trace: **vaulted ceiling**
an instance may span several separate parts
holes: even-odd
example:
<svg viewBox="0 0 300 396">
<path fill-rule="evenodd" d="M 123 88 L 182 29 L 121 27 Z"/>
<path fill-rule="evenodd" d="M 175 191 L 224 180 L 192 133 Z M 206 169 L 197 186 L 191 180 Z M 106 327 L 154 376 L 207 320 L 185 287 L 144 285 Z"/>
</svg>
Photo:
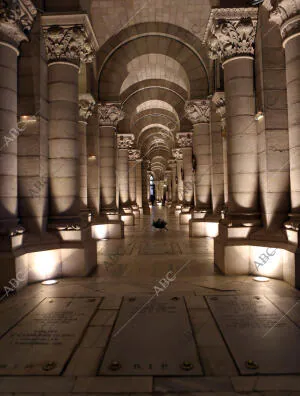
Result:
<svg viewBox="0 0 300 396">
<path fill-rule="evenodd" d="M 212 5 L 217 5 L 218 1 L 202 0 L 151 0 L 151 3 L 125 0 L 106 1 L 92 0 L 91 7 L 91 18 L 96 35 L 101 47 L 97 55 L 97 64 L 95 72 L 97 84 L 97 99 L 102 102 L 120 102 L 126 115 L 118 126 L 118 133 L 134 133 L 136 148 L 140 150 L 143 157 L 150 160 L 153 173 L 156 178 L 162 178 L 168 165 L 168 160 L 172 158 L 172 150 L 176 145 L 176 132 L 191 131 L 192 125 L 185 117 L 184 108 L 186 100 L 204 98 L 210 93 L 212 63 L 208 59 L 202 40 Z M 109 6 L 114 3 L 113 12 Z M 140 3 L 140 10 L 136 5 Z"/>
</svg>

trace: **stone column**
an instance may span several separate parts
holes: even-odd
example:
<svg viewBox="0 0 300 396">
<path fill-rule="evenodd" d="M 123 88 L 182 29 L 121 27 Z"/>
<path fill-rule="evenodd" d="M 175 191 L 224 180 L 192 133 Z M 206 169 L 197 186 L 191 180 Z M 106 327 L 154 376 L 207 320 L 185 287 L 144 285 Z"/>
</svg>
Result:
<svg viewBox="0 0 300 396">
<path fill-rule="evenodd" d="M 148 171 L 149 161 L 145 159 L 143 159 L 142 164 L 142 170 L 141 168 L 142 174 L 142 202 L 143 214 L 145 215 L 149 215 L 150 213 L 149 203 L 148 196 Z"/>
<path fill-rule="evenodd" d="M 175 211 L 177 214 L 181 212 L 181 209 L 183 201 L 183 181 L 182 177 L 183 173 L 183 159 L 182 150 L 180 149 L 173 149 L 172 153 L 176 161 L 176 172 L 177 192 L 177 200 L 176 211 Z"/>
<path fill-rule="evenodd" d="M 138 164 L 137 161 L 139 159 L 140 155 L 138 150 L 133 150 L 133 149 L 128 151 L 129 155 L 129 199 L 132 210 L 135 217 L 135 218 L 139 218 L 140 214 L 139 207 L 137 204 L 137 169 L 136 169 Z"/>
<path fill-rule="evenodd" d="M 216 9 L 212 11 L 208 31 L 210 35 L 208 42 L 210 50 L 209 54 L 212 59 L 220 59 L 223 65 L 224 73 L 226 104 L 226 113 L 228 160 L 228 206 L 227 223 L 239 227 L 260 225 L 260 215 L 258 211 L 258 169 L 257 146 L 257 135 L 255 119 L 254 70 L 253 63 L 254 43 L 257 21 L 257 9 L 251 8 L 239 9 Z"/>
<path fill-rule="evenodd" d="M 171 204 L 172 202 L 172 172 L 171 170 L 167 170 L 165 173 L 166 175 L 167 193 L 167 198 L 168 204 Z"/>
<path fill-rule="evenodd" d="M 177 169 L 176 160 L 172 159 L 173 160 L 169 160 L 169 166 L 171 169 L 172 190 L 172 206 L 175 206 L 177 202 L 178 197 L 177 188 L 176 175 L 177 177 Z"/>
<path fill-rule="evenodd" d="M 100 166 L 99 143 L 99 134 L 98 113 L 96 105 L 89 120 L 87 127 L 87 189 L 88 207 L 91 212 L 93 217 L 93 221 L 99 218 L 100 212 Z"/>
<path fill-rule="evenodd" d="M 193 204 L 193 194 L 194 190 L 193 185 L 193 176 L 192 153 L 192 133 L 177 133 L 177 142 L 180 147 L 182 151 L 183 159 L 183 172 L 182 176 L 183 182 L 183 203 L 185 210 L 189 209 L 190 210 Z"/>
<path fill-rule="evenodd" d="M 224 76 L 226 104 L 227 165 L 228 173 L 228 211 L 224 214 L 225 218 L 220 221 L 218 235 L 215 239 L 214 261 L 221 271 L 227 274 L 250 274 L 250 249 L 247 245 L 251 234 L 257 231 L 261 224 L 261 217 L 258 211 L 259 206 L 258 191 L 258 175 L 257 134 L 255 116 L 254 73 L 254 43 L 256 32 L 258 8 L 217 9 L 212 10 L 205 40 L 209 48 L 209 56 L 213 59 L 219 59 L 224 69 Z"/>
<path fill-rule="evenodd" d="M 202 211 L 204 214 L 211 211 L 211 164 L 210 131 L 210 101 L 206 100 L 194 100 L 186 103 L 185 110 L 186 117 L 193 123 L 193 134 L 192 138 L 193 146 L 193 151 L 195 162 L 195 199 L 196 197 L 195 208 L 198 211 Z"/>
<path fill-rule="evenodd" d="M 106 216 L 107 220 L 115 220 L 119 219 L 116 201 L 116 179 L 117 161 L 116 154 L 117 146 L 116 129 L 118 122 L 123 119 L 125 115 L 118 104 L 98 104 L 99 139 L 100 153 L 100 185 L 101 207 L 101 211 L 104 216 Z"/>
<path fill-rule="evenodd" d="M 194 196 L 194 180 L 193 175 L 192 152 L 192 133 L 178 133 L 176 137 L 177 137 L 177 143 L 181 150 L 183 159 L 182 164 L 181 172 L 181 176 L 183 183 L 183 201 L 180 215 L 179 219 L 181 224 L 188 224 L 191 217 L 191 210 L 193 206 Z"/>
<path fill-rule="evenodd" d="M 17 139 L 23 128 L 21 125 L 17 126 L 17 60 L 19 53 L 18 48 L 21 42 L 28 41 L 27 34 L 30 30 L 36 13 L 36 9 L 31 1 L 21 1 L 15 2 L 9 1 L 0 5 L 0 114 L 0 217 L 0 234 L 8 236 L 18 233 L 18 206 L 17 199 L 18 193 L 17 182 Z M 11 248 L 9 237 L 7 240 L 2 240 L 0 250 L 6 250 Z"/>
<path fill-rule="evenodd" d="M 134 135 L 130 134 L 117 134 L 118 144 L 118 148 L 119 152 L 118 161 L 119 190 L 121 208 L 126 208 L 130 207 L 129 196 L 129 150 L 132 146 L 134 141 Z"/>
<path fill-rule="evenodd" d="M 117 134 L 118 146 L 118 168 L 119 196 L 120 208 L 122 216 L 121 217 L 125 224 L 126 225 L 134 225 L 134 217 L 132 211 L 131 204 L 129 200 L 129 150 L 132 146 L 134 141 L 134 134 Z"/>
<path fill-rule="evenodd" d="M 137 159 L 136 168 L 136 197 L 137 205 L 141 214 L 143 213 L 142 194 L 142 159 L 138 158 L 140 159 Z"/>
<path fill-rule="evenodd" d="M 84 23 L 77 25 L 78 15 L 69 15 L 54 19 L 50 16 L 43 16 L 42 20 L 49 67 L 48 81 L 49 91 L 49 175 L 50 209 L 49 228 L 80 226 L 80 168 L 79 163 L 80 149 L 78 127 L 79 116 L 78 111 L 79 102 L 78 85 L 78 74 L 80 62 L 93 62 L 95 50 L 90 40 L 89 25 Z M 62 22 L 60 27 L 58 21 Z"/>
<path fill-rule="evenodd" d="M 152 171 L 148 170 L 147 175 L 147 191 L 148 203 L 150 200 L 150 180 L 151 172 Z"/>
<path fill-rule="evenodd" d="M 293 0 L 278 0 L 270 11 L 270 21 L 275 23 L 279 26 L 283 42 L 283 47 L 285 50 L 286 74 L 287 91 L 288 113 L 289 141 L 290 186 L 291 206 L 291 212 L 289 216 L 289 221 L 285 223 L 289 239 L 300 247 L 300 239 L 299 235 L 300 225 L 300 135 L 300 43 L 300 5 L 299 1 Z M 298 236 L 291 236 L 294 234 Z"/>
<path fill-rule="evenodd" d="M 88 212 L 88 190 L 87 186 L 88 181 L 87 172 L 88 165 L 87 160 L 87 126 L 88 120 L 92 115 L 95 104 L 93 97 L 89 94 L 80 94 L 79 97 L 79 132 L 80 154 L 80 208 L 81 212 Z"/>
<path fill-rule="evenodd" d="M 224 213 L 228 200 L 228 186 L 227 153 L 226 120 L 225 115 L 226 115 L 225 96 L 224 92 L 216 92 L 212 98 L 213 108 L 212 106 L 211 127 L 212 171 L 212 205 L 213 213 L 220 218 L 220 214 Z"/>
</svg>

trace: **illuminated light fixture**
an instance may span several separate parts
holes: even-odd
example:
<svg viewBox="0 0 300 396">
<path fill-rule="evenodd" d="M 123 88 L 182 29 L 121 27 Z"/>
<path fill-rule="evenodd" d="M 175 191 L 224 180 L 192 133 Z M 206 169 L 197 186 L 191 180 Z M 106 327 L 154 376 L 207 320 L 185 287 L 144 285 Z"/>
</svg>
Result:
<svg viewBox="0 0 300 396">
<path fill-rule="evenodd" d="M 268 282 L 269 280 L 269 278 L 262 276 L 258 276 L 251 278 L 255 281 L 260 282 Z"/>
<path fill-rule="evenodd" d="M 54 279 L 52 280 L 47 280 L 42 282 L 42 285 L 48 285 L 46 286 L 50 285 L 54 285 L 58 283 L 58 280 L 54 280 Z"/>
<path fill-rule="evenodd" d="M 258 111 L 256 115 L 255 116 L 255 120 L 258 121 L 264 118 L 264 113 L 262 111 Z"/>
<path fill-rule="evenodd" d="M 20 116 L 20 121 L 23 122 L 27 122 L 31 121 L 33 122 L 37 121 L 37 119 L 35 115 L 24 115 Z"/>
<path fill-rule="evenodd" d="M 89 155 L 88 158 L 90 160 L 95 160 L 96 159 L 96 155 Z"/>
</svg>

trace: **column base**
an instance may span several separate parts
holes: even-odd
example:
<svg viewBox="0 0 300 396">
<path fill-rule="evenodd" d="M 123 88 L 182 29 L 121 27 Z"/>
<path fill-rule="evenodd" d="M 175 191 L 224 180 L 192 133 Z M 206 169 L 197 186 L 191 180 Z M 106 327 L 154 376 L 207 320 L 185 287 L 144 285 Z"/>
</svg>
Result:
<svg viewBox="0 0 300 396">
<path fill-rule="evenodd" d="M 0 294 L 6 294 L 7 296 L 13 292 L 18 290 L 31 283 L 40 282 L 45 280 L 66 277 L 80 277 L 87 276 L 93 271 L 97 264 L 97 256 L 96 241 L 92 239 L 91 227 L 87 227 L 79 230 L 58 230 L 55 232 L 48 232 L 41 234 L 32 234 L 26 233 L 11 238 L 11 248 L 7 247 L 6 252 L 2 249 L 0 253 L 1 266 L 0 269 Z"/>
<path fill-rule="evenodd" d="M 289 242 L 298 247 L 300 247 L 300 214 L 289 214 L 289 220 L 286 222 L 284 224 L 285 233 Z"/>
<path fill-rule="evenodd" d="M 178 203 L 180 204 L 176 203 L 178 204 L 175 204 L 175 215 L 179 216 L 181 212 L 182 206 L 182 204 Z"/>
<path fill-rule="evenodd" d="M 136 205 L 132 205 L 131 208 L 132 208 L 132 212 L 135 218 L 136 219 L 140 217 L 140 210 L 138 206 Z"/>
<path fill-rule="evenodd" d="M 293 287 L 300 289 L 300 249 L 296 246 L 284 241 L 257 240 L 251 239 L 233 238 L 229 238 L 224 225 L 220 224 L 220 229 L 219 236 L 214 239 L 214 262 L 223 274 L 228 275 L 252 275 L 255 277 L 264 277 L 277 279 L 285 281 Z"/>
<path fill-rule="evenodd" d="M 92 238 L 96 240 L 115 239 L 124 239 L 124 223 L 121 219 L 120 214 L 115 212 L 107 212 L 105 213 L 101 213 L 98 217 L 93 220 L 92 227 Z"/>
<path fill-rule="evenodd" d="M 172 201 L 167 201 L 166 204 L 167 209 L 168 208 L 172 208 Z"/>
<path fill-rule="evenodd" d="M 181 209 L 181 214 L 180 212 L 179 217 L 180 225 L 188 225 L 190 220 L 191 220 L 192 215 L 191 211 L 191 207 L 186 205 L 183 205 Z"/>
<path fill-rule="evenodd" d="M 209 237 L 214 238 L 218 236 L 219 232 L 219 225 L 220 217 L 207 212 L 207 210 L 194 210 L 192 213 L 192 217 L 189 223 L 189 236 L 194 238 Z"/>
<path fill-rule="evenodd" d="M 125 207 L 121 209 L 121 216 L 120 214 L 121 219 L 124 223 L 125 226 L 133 226 L 135 223 L 134 219 L 135 220 L 133 212 L 131 207 Z"/>
</svg>

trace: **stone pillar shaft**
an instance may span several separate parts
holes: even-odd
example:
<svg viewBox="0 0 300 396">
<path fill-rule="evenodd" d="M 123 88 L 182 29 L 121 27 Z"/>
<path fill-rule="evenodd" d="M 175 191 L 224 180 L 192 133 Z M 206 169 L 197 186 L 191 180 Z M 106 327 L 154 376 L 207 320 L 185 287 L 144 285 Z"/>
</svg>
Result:
<svg viewBox="0 0 300 396">
<path fill-rule="evenodd" d="M 116 173 L 117 167 L 117 140 L 116 129 L 118 122 L 122 120 L 125 115 L 118 104 L 109 103 L 105 104 L 99 104 L 98 107 L 99 135 L 100 168 L 100 185 L 101 207 L 101 212 L 106 213 L 113 212 L 117 213 L 117 177 Z"/>
<path fill-rule="evenodd" d="M 287 41 L 285 48 L 286 69 L 287 89 L 288 112 L 289 134 L 290 167 L 291 199 L 291 213 L 297 215 L 297 218 L 300 218 L 300 72 L 299 74 L 300 66 L 300 35 L 299 35 Z"/>
<path fill-rule="evenodd" d="M 129 204 L 129 171 L 128 150 L 126 149 L 119 149 L 118 156 L 118 171 L 119 187 L 119 191 L 120 203 L 121 207 L 128 206 Z"/>
<path fill-rule="evenodd" d="M 182 177 L 183 171 L 183 160 L 181 159 L 176 159 L 177 175 L 177 182 L 178 182 L 177 186 L 178 200 L 178 204 L 181 204 L 183 201 L 183 181 Z"/>
<path fill-rule="evenodd" d="M 226 100 L 226 113 L 228 160 L 228 205 L 229 213 L 238 215 L 245 213 L 250 214 L 258 211 L 258 171 L 257 148 L 257 134 L 255 120 L 255 103 L 253 79 L 253 59 L 245 57 L 240 57 L 224 63 L 224 73 Z"/>
<path fill-rule="evenodd" d="M 86 209 L 88 204 L 87 193 L 87 141 L 86 136 L 87 126 L 87 122 L 83 121 L 79 121 L 79 130 L 80 152 L 80 209 L 82 210 Z"/>
<path fill-rule="evenodd" d="M 88 120 L 92 114 L 94 108 L 95 102 L 93 98 L 90 94 L 81 94 L 79 97 L 79 131 L 80 153 L 80 208 L 82 211 L 86 211 L 88 207 L 88 174 L 87 151 L 87 130 Z"/>
<path fill-rule="evenodd" d="M 210 144 L 210 110 L 211 104 L 209 100 L 194 100 L 186 103 L 185 108 L 186 117 L 193 123 L 193 135 L 192 137 L 194 158 L 196 162 L 195 177 L 195 201 L 196 209 L 208 210 L 211 206 L 211 160 L 210 155 L 211 151 Z"/>
<path fill-rule="evenodd" d="M 184 193 L 184 197 L 183 201 L 185 206 L 189 206 L 192 205 L 193 199 L 193 181 L 192 160 L 192 148 L 190 147 L 184 147 L 183 149 L 182 147 L 183 157 L 183 165 L 184 179 L 183 183 Z"/>
<path fill-rule="evenodd" d="M 88 155 L 87 164 L 87 191 L 88 207 L 96 218 L 100 213 L 100 164 L 99 141 L 99 131 L 98 120 L 96 112 L 94 112 L 89 121 L 87 128 L 87 157 Z"/>
<path fill-rule="evenodd" d="M 17 49 L 10 45 L 1 42 L 0 45 L 0 136 L 1 145 L 0 150 L 0 217 L 0 232 L 7 234 L 18 224 L 17 213 L 17 137 L 19 133 L 17 129 L 17 61 L 18 53 Z"/>
<path fill-rule="evenodd" d="M 210 148 L 209 123 L 202 123 L 194 125 L 193 140 L 193 148 L 196 159 L 195 186 L 196 194 L 195 193 L 196 201 L 196 205 L 195 203 L 197 209 L 211 209 L 211 173 Z"/>
<path fill-rule="evenodd" d="M 176 180 L 177 169 L 176 162 L 174 164 L 173 162 L 171 166 L 172 172 L 172 176 L 171 174 L 172 180 L 172 204 L 176 204 L 178 199 L 177 185 Z"/>
<path fill-rule="evenodd" d="M 212 96 L 211 127 L 210 135 L 211 143 L 211 161 L 212 169 L 211 167 L 212 183 L 212 208 L 213 214 L 220 216 L 221 212 L 224 207 L 225 197 L 225 189 L 228 190 L 225 186 L 226 185 L 224 175 L 227 174 L 227 168 L 225 165 L 225 159 L 227 162 L 227 150 L 225 153 L 226 145 L 226 130 L 225 126 L 226 122 L 225 117 L 226 112 L 224 92 L 217 92 Z"/>
<path fill-rule="evenodd" d="M 100 126 L 99 130 L 100 162 L 100 180 L 101 202 L 101 211 L 105 212 L 108 211 L 116 211 L 117 208 L 116 203 L 116 135 L 115 128 L 110 126 Z"/>
<path fill-rule="evenodd" d="M 135 161 L 129 161 L 129 200 L 131 205 L 133 205 L 137 203 L 136 192 L 136 175 L 137 171 L 136 170 L 137 162 Z"/>
<path fill-rule="evenodd" d="M 150 214 L 149 202 L 148 197 L 148 162 L 147 160 L 143 160 L 142 163 L 142 200 L 143 214 L 145 215 Z"/>
<path fill-rule="evenodd" d="M 78 160 L 79 154 L 78 121 L 78 66 L 67 62 L 57 62 L 49 64 L 49 155 L 50 209 L 50 215 L 52 219 L 60 222 L 64 219 L 68 222 L 78 221 L 80 208 L 79 193 L 80 186 L 79 177 L 79 164 Z"/>
<path fill-rule="evenodd" d="M 136 201 L 139 208 L 141 210 L 143 206 L 142 199 L 142 160 L 137 160 L 136 169 Z"/>
</svg>

